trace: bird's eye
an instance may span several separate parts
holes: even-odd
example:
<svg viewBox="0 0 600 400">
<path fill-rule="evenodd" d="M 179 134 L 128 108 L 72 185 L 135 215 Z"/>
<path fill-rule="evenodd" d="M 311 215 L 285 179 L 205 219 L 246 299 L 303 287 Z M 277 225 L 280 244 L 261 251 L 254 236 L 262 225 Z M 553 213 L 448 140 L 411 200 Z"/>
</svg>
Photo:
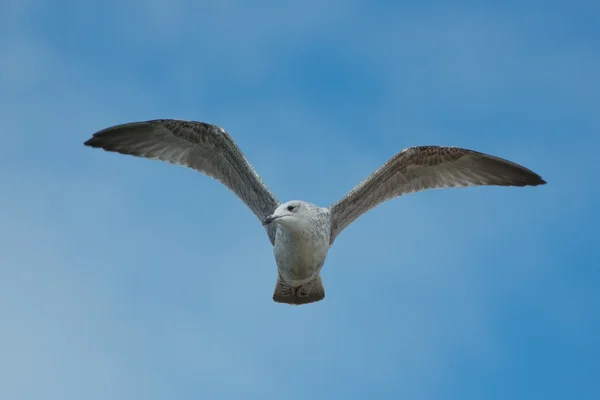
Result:
<svg viewBox="0 0 600 400">
<path fill-rule="evenodd" d="M 292 211 L 295 209 L 295 206 L 291 205 L 290 204 L 287 208 L 287 210 L 291 212 Z"/>
</svg>

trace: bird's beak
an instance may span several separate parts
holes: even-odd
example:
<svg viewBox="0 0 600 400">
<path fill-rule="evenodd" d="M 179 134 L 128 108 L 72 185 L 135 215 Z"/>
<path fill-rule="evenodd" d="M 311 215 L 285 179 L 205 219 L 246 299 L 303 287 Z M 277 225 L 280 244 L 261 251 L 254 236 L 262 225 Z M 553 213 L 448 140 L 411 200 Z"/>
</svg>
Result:
<svg viewBox="0 0 600 400">
<path fill-rule="evenodd" d="M 279 218 L 279 216 L 272 215 L 270 216 L 269 216 L 263 220 L 262 225 L 265 226 L 271 224 L 271 223 Z"/>
</svg>

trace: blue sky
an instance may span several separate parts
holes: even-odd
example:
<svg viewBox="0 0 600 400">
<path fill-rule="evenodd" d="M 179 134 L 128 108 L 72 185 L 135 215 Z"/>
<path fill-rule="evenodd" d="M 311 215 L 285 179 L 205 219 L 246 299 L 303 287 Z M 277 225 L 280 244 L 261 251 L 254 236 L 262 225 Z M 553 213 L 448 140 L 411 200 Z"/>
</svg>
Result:
<svg viewBox="0 0 600 400">
<path fill-rule="evenodd" d="M 0 399 L 234 399 L 303 398 L 518 399 L 599 399 L 600 318 L 598 233 L 600 114 L 599 2 L 472 2 L 459 6 L 438 2 L 306 1 L 302 2 L 157 0 L 91 1 L 4 0 L 0 5 L 0 110 L 3 151 L 0 166 Z M 262 227 L 242 203 L 218 183 L 186 168 L 87 149 L 81 144 L 96 131 L 115 124 L 156 118 L 182 118 L 216 123 L 228 130 L 279 200 L 303 199 L 324 206 L 331 204 L 398 151 L 408 146 L 435 144 L 467 147 L 513 160 L 541 174 L 549 185 L 535 188 L 478 188 L 425 192 L 389 201 L 355 222 L 336 240 L 323 271 L 326 301 L 293 308 L 271 301 L 276 275 L 272 250 Z"/>
</svg>

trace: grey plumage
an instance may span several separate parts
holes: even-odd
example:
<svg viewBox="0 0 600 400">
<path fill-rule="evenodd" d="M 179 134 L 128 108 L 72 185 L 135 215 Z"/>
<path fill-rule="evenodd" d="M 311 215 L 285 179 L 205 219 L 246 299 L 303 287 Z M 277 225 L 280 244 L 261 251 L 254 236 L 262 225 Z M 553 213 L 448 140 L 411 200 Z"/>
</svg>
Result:
<svg viewBox="0 0 600 400">
<path fill-rule="evenodd" d="M 226 131 L 216 125 L 198 122 L 165 119 L 142 122 L 128 123 L 107 128 L 94 134 L 92 138 L 85 142 L 85 145 L 119 153 L 160 160 L 193 168 L 221 182 L 240 198 L 262 222 L 280 203 L 267 187 Z M 274 244 L 275 236 L 275 226 L 266 227 L 271 243 Z"/>
<path fill-rule="evenodd" d="M 226 131 L 215 125 L 199 122 L 164 119 L 118 125 L 95 133 L 84 145 L 120 153 L 160 160 L 193 168 L 220 181 L 242 200 L 263 223 L 273 247 L 278 270 L 278 277 L 273 297 L 274 301 L 292 304 L 304 304 L 322 300 L 325 294 L 320 273 L 329 248 L 341 231 L 363 214 L 385 201 L 407 194 L 428 189 L 487 185 L 510 186 L 538 186 L 546 183 L 540 176 L 528 169 L 507 160 L 470 150 L 452 147 L 430 146 L 411 147 L 401 151 L 332 206 L 324 208 L 302 201 L 292 201 L 281 204 L 270 191 Z"/>
<path fill-rule="evenodd" d="M 429 146 L 419 146 L 405 149 L 398 153 L 331 207 L 332 217 L 331 244 L 340 232 L 361 215 L 385 201 L 407 194 L 429 189 L 489 185 L 487 186 L 535 186 L 547 183 L 539 175 L 528 169 L 510 161 L 471 150 L 453 147 Z"/>
</svg>

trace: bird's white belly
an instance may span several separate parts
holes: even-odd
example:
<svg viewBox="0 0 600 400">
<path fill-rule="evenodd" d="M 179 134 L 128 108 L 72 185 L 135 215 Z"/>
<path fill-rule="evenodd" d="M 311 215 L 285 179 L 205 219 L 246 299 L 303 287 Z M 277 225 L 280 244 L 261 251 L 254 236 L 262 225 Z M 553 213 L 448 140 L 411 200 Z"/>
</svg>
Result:
<svg viewBox="0 0 600 400">
<path fill-rule="evenodd" d="M 304 284 L 314 279 L 318 274 L 322 266 L 328 251 L 328 242 L 323 238 L 301 233 L 293 234 L 286 232 L 279 232 L 276 238 L 274 249 L 274 253 L 280 275 L 287 282 L 292 285 L 297 286 Z"/>
</svg>

